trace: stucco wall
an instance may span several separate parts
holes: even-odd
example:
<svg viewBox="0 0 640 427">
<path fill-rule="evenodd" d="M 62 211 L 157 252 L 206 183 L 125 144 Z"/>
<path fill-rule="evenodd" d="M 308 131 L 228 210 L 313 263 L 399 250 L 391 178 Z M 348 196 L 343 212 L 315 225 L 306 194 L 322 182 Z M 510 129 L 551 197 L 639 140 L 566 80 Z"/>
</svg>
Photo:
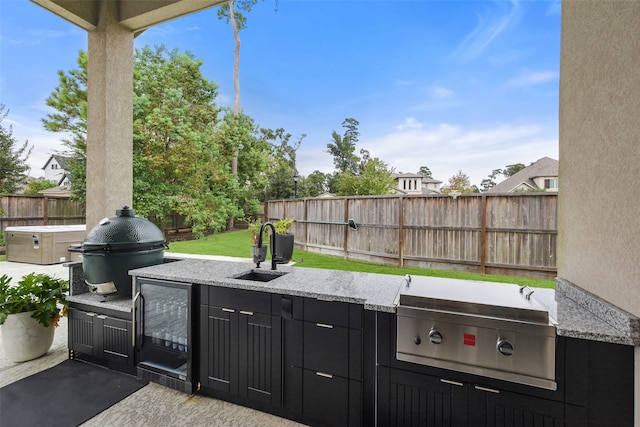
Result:
<svg viewBox="0 0 640 427">
<path fill-rule="evenodd" d="M 564 0 L 563 4 L 560 92 L 560 167 L 558 269 L 559 276 L 635 315 L 640 317 L 640 1 L 602 0 Z"/>
<path fill-rule="evenodd" d="M 87 151 L 87 171 L 86 188 L 87 194 L 86 217 L 87 230 L 93 228 L 102 218 L 115 216 L 116 210 L 126 205 L 132 206 L 133 158 L 133 33 L 117 23 L 118 10 L 116 2 L 103 2 L 100 6 L 101 10 L 98 28 L 88 33 L 88 80 Z"/>
</svg>

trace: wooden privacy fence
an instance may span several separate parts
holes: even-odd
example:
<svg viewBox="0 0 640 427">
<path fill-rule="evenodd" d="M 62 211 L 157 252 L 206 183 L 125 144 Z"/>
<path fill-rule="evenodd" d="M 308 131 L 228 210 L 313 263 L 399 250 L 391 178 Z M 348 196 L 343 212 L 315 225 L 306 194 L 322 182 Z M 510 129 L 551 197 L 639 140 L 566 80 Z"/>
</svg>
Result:
<svg viewBox="0 0 640 427">
<path fill-rule="evenodd" d="M 556 276 L 557 210 L 557 194 L 541 193 L 494 194 L 464 194 L 455 199 L 447 196 L 392 196 L 348 197 L 270 201 L 265 203 L 265 218 L 272 220 L 288 217 L 296 221 L 292 227 L 296 245 L 304 250 L 393 265 L 477 272 L 484 274 L 501 274 L 543 278 L 552 278 Z M 358 226 L 356 231 L 345 224 L 352 218 Z"/>
<path fill-rule="evenodd" d="M 0 197 L 0 232 L 11 226 L 67 225 L 80 224 L 84 224 L 85 220 L 85 211 L 83 206 L 78 202 L 66 197 L 29 196 L 19 195 L 4 195 Z"/>
<path fill-rule="evenodd" d="M 81 203 L 66 197 L 27 196 L 21 195 L 5 195 L 0 197 L 0 232 L 11 226 L 71 225 L 85 223 L 85 210 Z M 190 231 L 190 226 L 186 224 L 184 218 L 175 212 L 171 212 L 162 218 L 147 218 L 168 234 L 173 234 L 183 231 Z M 89 226 L 88 231 L 93 227 Z"/>
</svg>

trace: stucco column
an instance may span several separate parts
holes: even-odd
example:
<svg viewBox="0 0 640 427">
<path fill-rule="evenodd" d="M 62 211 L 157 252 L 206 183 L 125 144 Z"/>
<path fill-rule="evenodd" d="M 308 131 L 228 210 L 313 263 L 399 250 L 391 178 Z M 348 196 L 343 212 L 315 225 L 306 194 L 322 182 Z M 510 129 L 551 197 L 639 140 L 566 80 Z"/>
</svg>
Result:
<svg viewBox="0 0 640 427">
<path fill-rule="evenodd" d="M 558 219 L 558 276 L 635 316 L 640 316 L 640 203 L 640 121 L 638 117 L 640 110 L 640 1 L 566 0 L 562 2 L 562 30 L 560 96 L 560 161 Z M 635 348 L 635 425 L 640 425 L 640 348 Z"/>
<path fill-rule="evenodd" d="M 88 103 L 87 126 L 87 167 L 86 188 L 87 194 L 86 217 L 87 230 L 91 229 L 104 217 L 114 216 L 117 209 L 125 205 L 132 206 L 132 189 L 133 91 L 133 32 L 119 25 L 117 19 L 117 1 L 102 1 L 100 5 L 99 23 L 97 28 L 88 34 Z"/>
</svg>

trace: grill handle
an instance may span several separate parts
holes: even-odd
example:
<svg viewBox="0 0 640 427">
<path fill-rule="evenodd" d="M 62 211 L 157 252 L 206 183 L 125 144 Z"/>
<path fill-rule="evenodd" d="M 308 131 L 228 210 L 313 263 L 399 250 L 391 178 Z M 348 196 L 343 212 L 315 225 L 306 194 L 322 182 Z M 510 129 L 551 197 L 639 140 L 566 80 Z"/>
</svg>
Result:
<svg viewBox="0 0 640 427">
<path fill-rule="evenodd" d="M 408 274 L 406 274 L 404 278 L 406 283 L 406 287 L 409 288 L 410 286 L 410 284 L 412 280 L 411 276 Z"/>
<path fill-rule="evenodd" d="M 85 253 L 106 252 L 107 253 L 123 253 L 136 252 L 140 251 L 158 249 L 162 248 L 166 249 L 170 248 L 166 242 L 162 242 L 160 243 L 155 243 L 146 245 L 123 247 L 125 248 L 115 248 L 109 243 L 93 247 L 70 247 L 68 250 L 71 252 L 80 253 L 84 254 Z"/>
<path fill-rule="evenodd" d="M 531 288 L 526 285 L 522 286 L 521 286 L 519 290 L 521 294 L 523 294 L 526 300 L 530 300 L 531 296 L 534 292 Z"/>
</svg>

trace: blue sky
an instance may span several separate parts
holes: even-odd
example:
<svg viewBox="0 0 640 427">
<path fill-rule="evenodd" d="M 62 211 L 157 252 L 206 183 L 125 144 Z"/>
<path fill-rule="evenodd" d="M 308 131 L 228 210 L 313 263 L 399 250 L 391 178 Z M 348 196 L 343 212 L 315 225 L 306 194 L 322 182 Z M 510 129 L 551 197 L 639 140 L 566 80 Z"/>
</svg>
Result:
<svg viewBox="0 0 640 427">
<path fill-rule="evenodd" d="M 399 172 L 417 172 L 421 165 L 429 166 L 435 178 L 445 182 L 460 169 L 477 185 L 495 169 L 519 162 L 527 165 L 544 156 L 558 159 L 558 122 L 560 22 L 560 0 L 499 1 L 469 0 L 390 0 L 278 0 L 264 0 L 248 15 L 247 28 L 241 32 L 242 45 L 240 70 L 241 102 L 245 113 L 253 117 L 262 128 L 283 128 L 295 138 L 307 134 L 298 152 L 298 170 L 305 176 L 316 170 L 333 172 L 333 158 L 325 151 L 333 130 L 343 133 L 342 121 L 349 116 L 359 121 L 360 140 L 356 149 L 364 148 Z M 1 0 L 0 5 L 0 100 L 11 112 L 2 124 L 13 126 L 13 136 L 20 142 L 27 140 L 35 147 L 29 161 L 33 176 L 43 176 L 41 168 L 52 153 L 62 149 L 61 136 L 44 131 L 40 121 L 50 111 L 44 102 L 58 84 L 57 71 L 75 69 L 78 51 L 87 49 L 87 32 L 26 0 Z M 183 51 L 187 50 L 203 61 L 203 75 L 219 85 L 218 105 L 231 107 L 233 98 L 233 35 L 229 25 L 217 19 L 215 8 L 150 28 L 135 39 L 135 48 L 162 44 Z"/>
</svg>

